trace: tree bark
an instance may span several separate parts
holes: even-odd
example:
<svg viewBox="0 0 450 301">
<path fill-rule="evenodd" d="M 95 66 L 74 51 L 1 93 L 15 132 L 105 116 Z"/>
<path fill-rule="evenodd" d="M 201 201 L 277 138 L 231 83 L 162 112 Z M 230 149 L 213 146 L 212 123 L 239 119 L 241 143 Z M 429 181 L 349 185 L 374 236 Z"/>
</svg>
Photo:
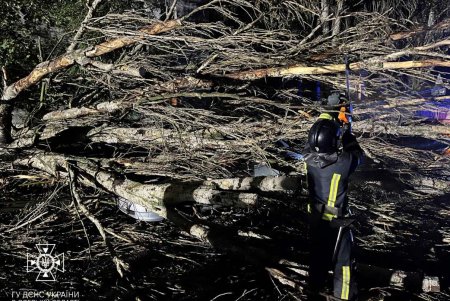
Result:
<svg viewBox="0 0 450 301">
<path fill-rule="evenodd" d="M 146 35 L 154 35 L 170 31 L 181 26 L 181 20 L 169 20 L 164 22 L 158 22 L 154 24 L 150 25 L 139 30 L 139 33 L 142 33 L 142 35 L 131 37 L 127 37 L 119 38 L 107 41 L 103 43 L 97 45 L 91 50 L 86 52 L 85 54 L 88 58 L 100 56 L 104 54 L 109 53 L 115 50 L 128 46 L 145 39 Z"/>
<path fill-rule="evenodd" d="M 329 26 L 328 22 L 329 14 L 329 5 L 328 0 L 321 0 L 321 10 L 320 21 L 323 25 L 322 26 L 322 32 L 324 36 L 327 36 L 329 32 Z"/>
<path fill-rule="evenodd" d="M 95 108 L 73 108 L 50 112 L 43 116 L 43 121 L 58 121 L 77 118 L 87 116 L 92 116 L 107 113 L 111 113 L 130 108 L 141 103 L 150 103 L 155 101 L 166 100 L 171 101 L 171 99 L 180 97 L 205 98 L 221 98 L 240 99 L 239 95 L 229 93 L 209 92 L 201 93 L 203 92 L 177 92 L 168 94 L 164 94 L 151 97 L 145 97 L 145 93 L 142 91 L 137 91 L 135 95 L 131 96 L 124 100 L 118 100 L 103 102 L 96 105 Z M 182 89 L 194 89 L 201 86 L 205 89 L 209 82 L 199 81 L 199 86 L 191 86 L 187 85 L 182 87 Z M 175 87 L 176 83 L 168 83 L 168 86 Z"/>
<path fill-rule="evenodd" d="M 301 176 L 269 176 L 265 177 L 252 177 L 240 178 L 220 179 L 210 180 L 203 183 L 209 185 L 217 185 L 217 188 L 223 190 L 248 191 L 252 190 L 264 192 L 293 192 L 298 191 L 301 187 Z"/>
<path fill-rule="evenodd" d="M 387 286 L 404 289 L 411 291 L 436 292 L 440 292 L 440 283 L 438 277 L 431 277 L 418 272 L 409 272 L 385 268 L 364 264 L 358 263 L 357 266 L 359 282 L 370 283 L 370 287 L 387 287 Z M 284 285 L 303 291 L 304 285 L 278 268 L 265 267 L 267 272 Z M 308 272 L 306 270 L 295 268 L 298 264 L 283 260 L 281 264 L 289 266 L 286 268 L 303 276 L 308 276 Z"/>
<path fill-rule="evenodd" d="M 412 37 L 421 34 L 428 32 L 444 30 L 446 30 L 450 29 L 450 18 L 448 18 L 434 25 L 433 27 L 429 28 L 426 26 L 422 26 L 410 31 L 408 31 L 398 32 L 390 35 L 390 39 L 394 41 L 400 40 Z"/>
<path fill-rule="evenodd" d="M 146 184 L 126 179 L 113 173 L 103 170 L 94 165 L 86 159 L 43 153 L 39 153 L 31 156 L 26 159 L 15 160 L 15 164 L 32 167 L 46 172 L 58 178 L 67 176 L 68 168 L 68 164 L 75 164 L 80 173 L 80 176 L 84 176 L 84 180 L 90 182 L 92 186 L 98 186 L 109 192 L 138 204 L 164 217 L 167 217 L 167 207 L 184 202 L 191 202 L 203 204 L 244 207 L 257 205 L 258 196 L 253 193 L 245 193 L 230 191 L 219 191 L 215 186 L 206 184 L 201 182 L 187 183 Z"/>
<path fill-rule="evenodd" d="M 372 133 L 376 135 L 382 134 L 393 135 L 416 136 L 422 136 L 428 138 L 444 138 L 450 136 L 450 127 L 443 125 L 424 125 L 422 126 L 418 125 L 402 126 L 394 123 L 390 123 L 383 121 L 375 120 L 371 121 L 367 120 L 365 121 L 361 121 L 353 122 L 353 128 L 358 132 L 368 132 Z"/>
<path fill-rule="evenodd" d="M 164 148 L 164 146 L 179 145 L 192 150 L 202 148 L 220 148 L 229 146 L 237 150 L 241 147 L 243 152 L 245 148 L 252 145 L 251 141 L 235 140 L 228 140 L 212 139 L 208 137 L 207 133 L 197 132 L 190 133 L 176 132 L 172 130 L 160 128 L 122 128 L 108 127 L 110 128 L 94 129 L 87 133 L 87 138 L 94 142 L 98 142 L 110 144 L 128 144 L 137 145 L 143 147 L 157 147 Z"/>
<path fill-rule="evenodd" d="M 254 80 L 269 77 L 281 77 L 305 75 L 311 75 L 332 74 L 346 71 L 346 64 L 334 64 L 332 65 L 328 65 L 312 67 L 301 65 L 297 65 L 286 67 L 271 68 L 246 71 L 230 74 L 226 74 L 225 77 L 237 80 Z M 446 67 L 450 67 L 450 61 L 434 60 L 424 60 L 420 61 L 387 62 L 366 63 L 365 61 L 352 63 L 350 65 L 350 70 L 360 70 L 364 69 L 369 70 L 394 70 L 399 69 L 422 68 L 439 66 Z"/>
<path fill-rule="evenodd" d="M 337 5 L 336 10 L 335 17 L 332 28 L 332 36 L 333 36 L 332 41 L 332 45 L 334 48 L 337 44 L 337 36 L 340 32 L 341 22 L 341 18 L 340 16 L 343 8 L 344 0 L 337 0 Z"/>
</svg>

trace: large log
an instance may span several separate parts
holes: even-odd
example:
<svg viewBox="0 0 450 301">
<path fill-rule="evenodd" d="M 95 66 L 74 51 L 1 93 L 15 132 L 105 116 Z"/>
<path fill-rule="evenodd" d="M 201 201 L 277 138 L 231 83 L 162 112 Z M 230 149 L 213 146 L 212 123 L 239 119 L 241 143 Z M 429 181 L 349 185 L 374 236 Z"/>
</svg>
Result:
<svg viewBox="0 0 450 301">
<path fill-rule="evenodd" d="M 236 80 L 254 80 L 269 77 L 283 77 L 305 75 L 313 75 L 332 74 L 346 71 L 346 64 L 331 64 L 333 65 L 315 66 L 296 65 L 292 66 L 252 70 L 228 74 L 223 76 Z M 356 62 L 350 64 L 350 69 L 355 71 L 364 69 L 377 71 L 382 70 L 389 70 L 432 67 L 439 66 L 446 67 L 450 67 L 450 61 L 436 60 L 422 60 L 420 61 L 385 62 L 375 62 L 371 63 L 366 61 Z"/>
<path fill-rule="evenodd" d="M 186 149 L 204 149 L 209 148 L 214 149 L 226 147 L 232 147 L 234 151 L 246 152 L 248 148 L 259 143 L 267 142 L 268 137 L 263 137 L 252 140 L 245 140 L 219 139 L 217 133 L 226 133 L 233 134 L 233 130 L 223 127 L 210 131 L 204 131 L 200 130 L 194 131 L 179 132 L 174 130 L 161 128 L 133 128 L 105 127 L 91 130 L 87 134 L 87 138 L 92 142 L 112 144 L 128 144 L 148 148 L 179 145 Z M 428 138 L 444 138 L 450 136 L 450 127 L 446 125 L 432 125 L 428 124 L 420 125 L 398 125 L 396 116 L 391 116 L 396 121 L 390 120 L 384 120 L 381 109 L 373 108 L 366 108 L 358 112 L 359 118 L 367 118 L 362 114 L 369 114 L 369 119 L 364 119 L 353 122 L 353 127 L 356 132 L 368 132 L 379 135 L 389 135 L 420 136 Z M 60 133 L 70 127 L 71 123 L 63 124 L 56 123 L 55 125 L 50 124 L 42 131 L 40 139 L 49 139 Z M 87 109 L 73 110 L 71 109 L 59 112 L 53 112 L 51 118 L 57 120 L 73 113 L 80 117 L 86 114 L 96 113 L 96 110 Z M 395 104 L 382 106 L 382 108 L 388 109 Z M 386 116 L 391 117 L 388 110 Z M 78 119 L 76 121 L 73 126 L 77 126 Z M 308 122 L 313 123 L 313 118 Z"/>
<path fill-rule="evenodd" d="M 91 186 L 97 185 L 109 192 L 131 201 L 159 214 L 164 217 L 167 217 L 167 211 L 166 207 L 185 202 L 194 202 L 204 204 L 228 206 L 245 206 L 256 205 L 257 201 L 257 195 L 253 193 L 245 193 L 225 191 L 221 191 L 212 186 L 207 186 L 200 182 L 190 183 L 146 184 L 130 180 L 113 173 L 100 169 L 87 160 L 82 158 L 68 157 L 46 153 L 37 153 L 25 159 L 16 160 L 14 164 L 29 166 L 46 172 L 56 177 L 63 177 L 67 175 L 68 168 L 68 164 L 76 163 L 76 168 L 80 171 L 80 175 L 85 176 L 85 180 L 91 182 Z M 62 168 L 64 174 L 60 173 Z"/>
</svg>

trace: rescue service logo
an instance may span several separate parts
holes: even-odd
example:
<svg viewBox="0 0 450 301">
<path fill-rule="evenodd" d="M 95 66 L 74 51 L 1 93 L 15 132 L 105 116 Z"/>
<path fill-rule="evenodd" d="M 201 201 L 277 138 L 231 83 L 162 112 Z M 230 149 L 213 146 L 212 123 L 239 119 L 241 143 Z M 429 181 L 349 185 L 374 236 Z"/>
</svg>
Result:
<svg viewBox="0 0 450 301">
<path fill-rule="evenodd" d="M 64 261 L 64 253 L 58 254 L 54 253 L 55 244 L 35 244 L 39 254 L 34 256 L 27 253 L 27 273 L 37 273 L 36 281 L 47 282 L 52 282 L 56 281 L 55 275 L 57 271 L 61 272 L 65 272 Z"/>
<path fill-rule="evenodd" d="M 37 273 L 36 281 L 46 283 L 46 287 L 51 287 L 50 283 L 54 283 L 58 272 L 65 272 L 64 253 L 59 254 L 55 252 L 55 244 L 43 243 L 41 244 L 36 244 L 37 253 L 31 254 L 27 253 L 27 264 L 26 269 L 27 273 Z M 23 288 L 19 290 L 14 290 L 10 292 L 11 301 L 80 301 L 80 292 L 71 290 L 40 290 L 32 288 Z M 5 299 L 0 297 L 0 301 Z"/>
</svg>

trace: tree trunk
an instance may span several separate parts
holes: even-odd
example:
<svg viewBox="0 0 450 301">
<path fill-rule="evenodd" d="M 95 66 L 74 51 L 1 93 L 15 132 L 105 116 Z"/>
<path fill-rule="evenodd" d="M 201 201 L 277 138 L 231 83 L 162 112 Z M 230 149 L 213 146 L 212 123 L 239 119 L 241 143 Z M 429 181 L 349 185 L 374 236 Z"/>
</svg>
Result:
<svg viewBox="0 0 450 301">
<path fill-rule="evenodd" d="M 230 191 L 220 191 L 211 182 L 152 184 L 145 184 L 130 180 L 100 169 L 85 159 L 78 159 L 74 157 L 67 157 L 44 153 L 33 155 L 26 159 L 17 160 L 15 164 L 30 166 L 37 169 L 42 170 L 56 177 L 66 177 L 67 173 L 67 164 L 71 164 L 75 163 L 76 167 L 79 171 L 80 175 L 84 177 L 84 183 L 89 182 L 91 186 L 98 186 L 113 194 L 131 201 L 157 213 L 163 217 L 167 217 L 167 211 L 166 207 L 185 202 L 193 202 L 203 204 L 230 206 L 253 206 L 257 204 L 257 195 L 253 193 L 245 193 Z M 264 182 L 263 178 L 260 182 Z"/>
<path fill-rule="evenodd" d="M 332 74 L 346 71 L 346 64 L 335 64 L 333 65 L 328 65 L 312 67 L 301 65 L 296 65 L 288 67 L 271 68 L 246 71 L 225 75 L 225 77 L 237 80 L 254 80 L 267 77 L 282 77 L 304 75 L 311 75 Z M 401 69 L 420 68 L 440 66 L 445 67 L 450 67 L 450 61 L 432 60 L 424 60 L 420 61 L 385 62 L 379 62 L 368 64 L 365 62 L 356 62 L 350 64 L 350 69 L 355 71 L 360 70 L 392 70 Z"/>
<path fill-rule="evenodd" d="M 335 17 L 332 28 L 332 45 L 334 48 L 337 44 L 337 36 L 340 32 L 341 22 L 341 18 L 340 16 L 342 12 L 344 1 L 345 0 L 337 0 L 337 5 L 335 15 Z"/>
<path fill-rule="evenodd" d="M 327 36 L 329 33 L 329 25 L 328 21 L 329 15 L 329 5 L 328 0 L 321 0 L 321 10 L 320 21 L 323 25 L 322 26 L 322 32 L 324 36 Z"/>
</svg>

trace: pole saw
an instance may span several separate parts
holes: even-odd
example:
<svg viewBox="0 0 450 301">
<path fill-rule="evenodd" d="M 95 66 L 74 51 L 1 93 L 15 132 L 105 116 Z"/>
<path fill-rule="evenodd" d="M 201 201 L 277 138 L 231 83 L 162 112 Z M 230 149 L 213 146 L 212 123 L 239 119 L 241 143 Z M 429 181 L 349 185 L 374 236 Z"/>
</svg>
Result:
<svg viewBox="0 0 450 301">
<path fill-rule="evenodd" d="M 345 58 L 345 65 L 346 85 L 346 89 L 349 106 L 349 114 L 347 117 L 346 115 L 348 122 L 347 121 L 348 129 L 351 133 L 352 127 L 352 120 L 353 108 L 350 95 L 350 78 L 349 80 L 350 74 L 350 65 L 348 60 L 348 56 L 346 53 Z"/>
<path fill-rule="evenodd" d="M 350 81 L 349 79 L 350 75 L 350 71 L 347 53 L 344 58 L 345 62 L 346 89 L 348 101 L 348 109 L 349 111 L 347 115 L 346 106 L 341 107 L 338 119 L 343 122 L 343 129 L 342 134 L 347 130 L 352 131 L 352 119 L 353 107 L 351 102 L 350 93 Z M 341 240 L 343 230 L 351 224 L 355 220 L 351 219 L 345 218 L 335 222 L 335 226 L 339 227 L 338 233 L 332 257 L 332 262 L 336 262 L 339 245 Z"/>
</svg>

